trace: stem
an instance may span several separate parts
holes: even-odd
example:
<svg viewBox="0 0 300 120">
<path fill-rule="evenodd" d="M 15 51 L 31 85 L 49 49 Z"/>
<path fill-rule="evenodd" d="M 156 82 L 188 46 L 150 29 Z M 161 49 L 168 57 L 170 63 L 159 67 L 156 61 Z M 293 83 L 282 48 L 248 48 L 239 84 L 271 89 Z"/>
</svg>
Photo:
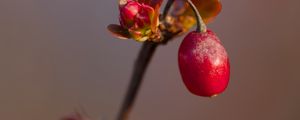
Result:
<svg viewBox="0 0 300 120">
<path fill-rule="evenodd" d="M 205 24 L 198 10 L 191 0 L 187 0 L 187 1 L 195 14 L 197 22 L 197 26 L 196 31 L 199 32 L 203 33 L 207 31 L 206 25 Z"/>
<path fill-rule="evenodd" d="M 117 120 L 126 120 L 130 112 L 130 108 L 132 107 L 138 91 L 140 85 L 142 81 L 142 79 L 150 61 L 158 45 L 158 43 L 149 42 L 145 42 L 142 47 L 139 54 L 134 66 L 133 75 L 132 73 L 130 85 L 127 91 L 126 96 L 122 105 L 122 107 L 119 113 Z"/>
<path fill-rule="evenodd" d="M 165 20 L 168 13 L 171 7 L 174 2 L 174 0 L 168 0 L 164 9 L 162 17 L 162 20 Z"/>
<path fill-rule="evenodd" d="M 177 32 L 179 33 L 173 33 L 173 34 L 166 32 L 168 33 L 163 33 L 162 41 L 164 41 L 163 43 L 145 42 L 142 47 L 140 51 L 137 59 L 135 63 L 133 73 L 131 77 L 131 81 L 129 86 L 124 100 L 122 104 L 122 106 L 117 117 L 117 120 L 127 120 L 132 107 L 134 102 L 141 83 L 145 72 L 152 57 L 158 45 L 163 44 L 161 45 L 165 44 L 175 36 L 175 35 L 180 33 L 180 31 Z M 175 0 L 168 0 L 168 1 L 163 12 L 163 14 L 161 17 L 162 20 L 165 20 L 169 10 L 170 10 L 171 7 Z"/>
</svg>

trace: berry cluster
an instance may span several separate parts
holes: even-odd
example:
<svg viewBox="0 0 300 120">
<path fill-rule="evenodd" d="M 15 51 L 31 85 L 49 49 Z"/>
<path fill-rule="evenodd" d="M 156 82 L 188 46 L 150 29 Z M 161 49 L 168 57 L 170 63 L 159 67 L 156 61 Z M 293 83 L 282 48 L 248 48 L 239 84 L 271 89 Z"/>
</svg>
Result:
<svg viewBox="0 0 300 120">
<path fill-rule="evenodd" d="M 133 39 L 140 42 L 151 42 L 159 44 L 164 43 L 171 39 L 181 35 L 187 32 L 197 24 L 196 30 L 189 33 L 187 35 L 181 43 L 178 53 L 178 63 L 182 79 L 188 90 L 194 94 L 201 96 L 210 97 L 215 96 L 223 92 L 226 88 L 229 82 L 230 70 L 229 59 L 226 51 L 221 42 L 214 32 L 207 30 L 206 25 L 214 19 L 220 12 L 222 7 L 219 0 L 169 0 L 162 15 L 160 14 L 160 10 L 163 0 L 120 0 L 119 5 L 120 17 L 119 15 L 120 25 L 112 24 L 108 26 L 108 30 L 117 37 L 123 39 Z"/>
</svg>

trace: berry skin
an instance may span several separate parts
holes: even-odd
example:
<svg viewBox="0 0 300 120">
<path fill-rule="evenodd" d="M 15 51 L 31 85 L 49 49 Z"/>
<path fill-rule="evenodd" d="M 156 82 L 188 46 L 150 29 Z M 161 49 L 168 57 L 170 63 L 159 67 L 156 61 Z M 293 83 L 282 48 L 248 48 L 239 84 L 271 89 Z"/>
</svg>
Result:
<svg viewBox="0 0 300 120">
<path fill-rule="evenodd" d="M 184 83 L 190 92 L 194 94 L 199 96 L 210 97 L 215 96 L 223 92 L 226 88 L 228 84 L 230 75 L 230 66 L 228 57 L 225 49 L 216 35 L 212 31 L 208 30 L 204 33 L 194 32 L 196 31 L 190 33 L 185 37 L 180 46 L 178 56 L 178 60 L 180 72 Z"/>
</svg>

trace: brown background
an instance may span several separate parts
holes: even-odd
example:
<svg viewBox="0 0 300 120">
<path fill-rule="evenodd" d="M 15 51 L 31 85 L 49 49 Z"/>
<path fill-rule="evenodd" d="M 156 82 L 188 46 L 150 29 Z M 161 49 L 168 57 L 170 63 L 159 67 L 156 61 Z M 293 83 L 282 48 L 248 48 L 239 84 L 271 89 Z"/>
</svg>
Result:
<svg viewBox="0 0 300 120">
<path fill-rule="evenodd" d="M 106 26 L 111 23 L 118 23 L 117 0 L 0 0 L 0 120 L 55 120 L 81 106 L 85 109 L 94 120 L 112 120 L 116 114 L 127 87 L 133 63 L 141 44 L 130 40 L 126 41 L 113 38 L 106 30 Z M 299 92 L 300 80 L 299 74 L 300 48 L 300 11 L 300 0 L 223 0 L 223 10 L 214 23 L 209 25 L 220 37 L 230 56 L 232 71 L 230 85 L 226 92 L 218 97 L 211 99 L 194 96 L 187 91 L 180 78 L 177 63 L 177 50 L 182 38 L 179 38 L 163 47 L 159 47 L 148 70 L 130 120 L 300 120 L 300 96 Z"/>
</svg>

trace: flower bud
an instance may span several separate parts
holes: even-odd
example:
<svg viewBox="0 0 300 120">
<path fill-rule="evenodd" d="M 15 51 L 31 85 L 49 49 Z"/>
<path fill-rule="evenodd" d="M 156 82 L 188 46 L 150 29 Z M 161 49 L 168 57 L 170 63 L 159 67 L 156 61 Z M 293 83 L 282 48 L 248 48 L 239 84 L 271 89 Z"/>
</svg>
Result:
<svg viewBox="0 0 300 120">
<path fill-rule="evenodd" d="M 141 5 L 137 2 L 133 1 L 132 2 L 128 2 L 126 5 L 122 6 L 120 6 L 120 24 L 125 28 L 129 28 L 133 26 L 134 25 L 134 21 L 136 16 L 141 9 Z"/>
<path fill-rule="evenodd" d="M 155 12 L 154 8 L 146 4 L 137 2 L 138 1 L 127 1 L 127 3 L 125 4 L 120 5 L 120 23 L 123 28 L 128 29 L 128 31 L 132 38 L 138 41 L 144 41 L 148 39 L 151 35 L 154 32 L 150 30 L 153 23 L 154 19 L 159 19 L 154 17 L 155 13 Z M 156 25 L 154 26 L 159 26 L 157 25 Z"/>
</svg>

